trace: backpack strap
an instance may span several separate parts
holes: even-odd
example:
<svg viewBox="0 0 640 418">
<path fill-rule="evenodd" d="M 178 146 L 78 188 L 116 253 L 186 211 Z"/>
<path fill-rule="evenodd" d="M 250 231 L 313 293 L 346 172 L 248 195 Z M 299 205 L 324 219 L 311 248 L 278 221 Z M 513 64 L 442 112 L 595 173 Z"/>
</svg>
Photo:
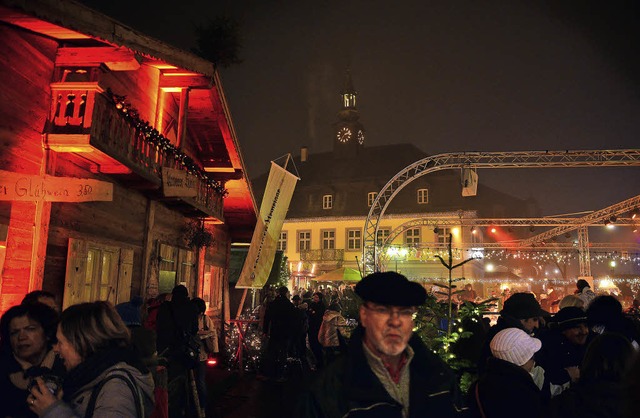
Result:
<svg viewBox="0 0 640 418">
<path fill-rule="evenodd" d="M 144 408 L 141 397 L 137 388 L 134 383 L 134 378 L 128 370 L 121 368 L 111 370 L 109 375 L 108 375 L 97 384 L 92 391 L 91 395 L 85 414 L 84 418 L 91 418 L 93 415 L 97 398 L 103 387 L 108 381 L 115 379 L 119 379 L 125 382 L 131 391 L 134 397 L 134 401 L 136 409 L 136 418 L 144 418 L 143 412 Z M 122 374 L 113 372 L 122 372 L 126 374 L 126 376 Z"/>
<path fill-rule="evenodd" d="M 477 404 L 479 408 L 479 411 L 482 417 L 482 418 L 486 418 L 480 399 L 479 392 L 479 382 L 477 382 L 475 388 L 475 396 Z"/>
</svg>

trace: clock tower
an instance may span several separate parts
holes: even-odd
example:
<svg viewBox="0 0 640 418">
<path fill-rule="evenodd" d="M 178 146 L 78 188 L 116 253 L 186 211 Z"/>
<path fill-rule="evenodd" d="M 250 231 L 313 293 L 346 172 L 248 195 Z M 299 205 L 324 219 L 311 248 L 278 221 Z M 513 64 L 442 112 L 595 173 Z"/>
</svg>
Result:
<svg viewBox="0 0 640 418">
<path fill-rule="evenodd" d="M 341 94 L 342 102 L 342 107 L 337 114 L 338 121 L 334 125 L 334 154 L 338 156 L 347 157 L 351 157 L 357 155 L 360 149 L 364 148 L 365 134 L 364 128 L 359 119 L 360 115 L 356 107 L 356 98 L 357 94 L 354 88 L 350 72 L 348 70 L 344 87 Z"/>
</svg>

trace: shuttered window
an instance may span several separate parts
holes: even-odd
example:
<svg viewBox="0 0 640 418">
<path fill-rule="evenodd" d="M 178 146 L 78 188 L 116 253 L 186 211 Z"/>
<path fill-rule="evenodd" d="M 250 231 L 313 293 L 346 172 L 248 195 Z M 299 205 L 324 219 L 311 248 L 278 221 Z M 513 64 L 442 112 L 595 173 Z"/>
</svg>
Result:
<svg viewBox="0 0 640 418">
<path fill-rule="evenodd" d="M 115 304 L 129 301 L 131 296 L 131 280 L 133 265 L 133 250 L 95 241 L 70 238 L 67 257 L 67 265 L 65 279 L 65 286 L 63 298 L 63 308 L 79 303 L 101 300 L 109 301 Z"/>
</svg>

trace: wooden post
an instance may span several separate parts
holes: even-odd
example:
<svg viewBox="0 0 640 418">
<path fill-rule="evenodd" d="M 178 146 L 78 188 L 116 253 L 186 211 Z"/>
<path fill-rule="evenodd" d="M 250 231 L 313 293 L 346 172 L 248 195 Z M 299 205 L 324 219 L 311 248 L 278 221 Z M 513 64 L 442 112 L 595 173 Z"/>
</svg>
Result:
<svg viewBox="0 0 640 418">
<path fill-rule="evenodd" d="M 189 99 L 189 88 L 181 88 L 180 101 L 179 115 L 178 122 L 178 135 L 176 147 L 182 148 L 186 136 L 187 128 L 188 105 Z"/>
<path fill-rule="evenodd" d="M 51 202 L 46 202 L 42 199 L 35 202 L 35 210 L 32 237 L 32 253 L 30 266 L 29 283 L 28 292 L 35 290 L 42 289 L 45 260 L 46 260 L 46 250 L 48 239 L 48 235 L 50 220 L 51 206 Z M 43 150 L 40 167 L 40 176 L 54 173 L 56 159 L 45 145 Z"/>
<path fill-rule="evenodd" d="M 152 232 L 154 227 L 155 219 L 156 201 L 149 199 L 147 202 L 146 218 L 144 234 L 143 261 L 142 259 L 143 276 L 141 285 L 144 290 L 144 299 L 157 296 L 158 292 L 158 286 L 157 277 L 151 277 L 151 263 L 155 263 L 157 260 L 152 260 L 152 256 L 154 247 L 154 242 Z"/>
<path fill-rule="evenodd" d="M 196 285 L 195 294 L 199 297 L 204 299 L 204 278 L 205 260 L 207 249 L 207 247 L 197 247 L 197 269 L 196 273 L 197 281 Z M 209 303 L 210 301 L 204 301 Z"/>
</svg>

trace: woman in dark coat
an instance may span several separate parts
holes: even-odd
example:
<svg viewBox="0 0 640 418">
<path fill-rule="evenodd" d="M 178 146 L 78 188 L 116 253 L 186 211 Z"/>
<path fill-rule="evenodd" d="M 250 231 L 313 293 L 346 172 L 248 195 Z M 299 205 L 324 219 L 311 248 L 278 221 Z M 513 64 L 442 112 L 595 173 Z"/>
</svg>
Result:
<svg viewBox="0 0 640 418">
<path fill-rule="evenodd" d="M 623 380 L 632 363 L 634 350 L 629 340 L 619 334 L 605 333 L 595 338 L 588 347 L 582 367 L 580 380 L 570 388 L 551 400 L 549 413 L 544 415 L 553 418 L 586 418 L 590 417 L 607 418 L 624 418 L 624 408 L 626 401 Z"/>
<path fill-rule="evenodd" d="M 69 307 L 62 313 L 58 327 L 55 351 L 62 360 L 68 372 L 61 389 L 52 394 L 38 377 L 27 399 L 30 409 L 41 417 L 48 418 L 97 417 L 131 417 L 142 418 L 151 416 L 154 400 L 154 379 L 131 348 L 129 331 L 113 306 L 108 302 L 98 301 L 90 303 L 83 303 Z"/>
<path fill-rule="evenodd" d="M 28 388 L 35 377 L 44 376 L 52 384 L 60 381 L 60 377 L 64 375 L 64 367 L 61 360 L 55 356 L 52 347 L 55 342 L 55 336 L 58 319 L 58 314 L 50 307 L 37 302 L 12 307 L 3 315 L 0 324 L 2 343 L 0 359 L 0 392 L 2 399 L 0 403 L 0 417 L 11 417 L 15 418 L 30 417 L 36 417 L 36 414 L 30 411 L 27 402 L 27 398 L 29 394 Z"/>
<path fill-rule="evenodd" d="M 471 409 L 476 417 L 489 418 L 515 417 L 524 418 L 537 418 L 541 416 L 542 405 L 541 392 L 530 374 L 535 366 L 533 356 L 541 347 L 541 341 L 531 337 L 524 331 L 518 328 L 507 328 L 497 333 L 491 341 L 490 346 L 493 356 L 488 359 L 485 371 L 478 381 L 471 386 L 469 393 L 470 398 L 469 403 Z"/>
</svg>

